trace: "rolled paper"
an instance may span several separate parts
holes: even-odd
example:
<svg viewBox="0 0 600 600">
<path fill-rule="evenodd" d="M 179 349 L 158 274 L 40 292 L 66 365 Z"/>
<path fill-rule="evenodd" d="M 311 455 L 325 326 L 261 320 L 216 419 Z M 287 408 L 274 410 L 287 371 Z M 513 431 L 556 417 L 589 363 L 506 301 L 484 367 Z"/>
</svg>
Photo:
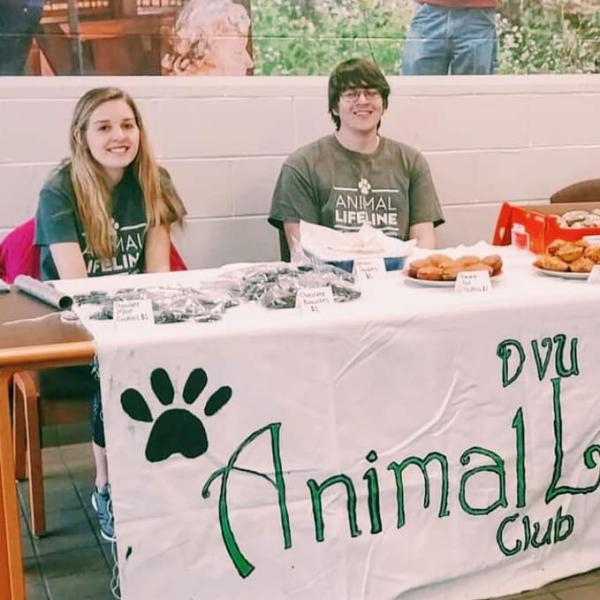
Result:
<svg viewBox="0 0 600 600">
<path fill-rule="evenodd" d="M 73 301 L 72 297 L 65 294 L 48 284 L 26 275 L 20 275 L 15 278 L 14 283 L 18 290 L 36 298 L 56 308 L 63 310 L 69 309 L 73 306 Z"/>
</svg>

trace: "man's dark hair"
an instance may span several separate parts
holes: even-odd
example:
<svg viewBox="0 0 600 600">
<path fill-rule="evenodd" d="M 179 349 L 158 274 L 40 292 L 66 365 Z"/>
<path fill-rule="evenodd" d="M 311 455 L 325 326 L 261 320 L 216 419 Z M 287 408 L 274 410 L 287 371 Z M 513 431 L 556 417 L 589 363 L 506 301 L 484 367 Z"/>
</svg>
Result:
<svg viewBox="0 0 600 600">
<path fill-rule="evenodd" d="M 390 87 L 378 66 L 372 62 L 364 59 L 352 58 L 338 64 L 331 73 L 328 84 L 328 109 L 337 130 L 339 130 L 341 123 L 337 112 L 341 94 L 345 91 L 352 88 L 369 88 L 378 90 L 383 100 L 383 107 L 387 110 Z"/>
</svg>

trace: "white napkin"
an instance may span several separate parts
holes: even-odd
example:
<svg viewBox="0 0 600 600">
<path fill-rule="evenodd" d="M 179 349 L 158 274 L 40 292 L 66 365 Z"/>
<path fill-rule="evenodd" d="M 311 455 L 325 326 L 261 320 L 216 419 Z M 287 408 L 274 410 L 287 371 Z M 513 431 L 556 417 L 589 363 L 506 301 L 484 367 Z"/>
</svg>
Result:
<svg viewBox="0 0 600 600">
<path fill-rule="evenodd" d="M 406 257 L 411 253 L 416 244 L 416 240 L 402 241 L 388 236 L 368 224 L 364 224 L 358 232 L 341 232 L 331 228 L 300 221 L 300 242 L 304 250 L 322 260 L 327 261 L 336 261 L 351 260 L 355 258 L 388 257 Z"/>
</svg>

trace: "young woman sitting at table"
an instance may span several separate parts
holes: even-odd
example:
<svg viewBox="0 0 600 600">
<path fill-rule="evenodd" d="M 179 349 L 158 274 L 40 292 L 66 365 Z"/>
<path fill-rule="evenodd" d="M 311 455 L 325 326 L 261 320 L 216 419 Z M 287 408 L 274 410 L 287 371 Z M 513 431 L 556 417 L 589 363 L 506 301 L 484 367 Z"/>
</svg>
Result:
<svg viewBox="0 0 600 600">
<path fill-rule="evenodd" d="M 121 90 L 114 88 L 97 88 L 89 91 L 80 98 L 75 108 L 70 129 L 70 156 L 53 172 L 41 191 L 36 216 L 36 244 L 40 247 L 41 279 L 78 278 L 169 270 L 170 226 L 174 223 L 181 223 L 186 211 L 170 180 L 168 173 L 155 162 L 139 111 L 131 97 Z M 92 504 L 98 516 L 101 535 L 108 540 L 114 540 L 114 526 L 111 507 L 99 383 L 91 374 L 88 367 L 74 367 L 49 374 L 40 380 L 42 395 L 45 388 L 84 387 L 92 390 L 92 429 L 96 476 Z M 69 374 L 70 382 L 64 382 L 65 372 Z"/>
</svg>

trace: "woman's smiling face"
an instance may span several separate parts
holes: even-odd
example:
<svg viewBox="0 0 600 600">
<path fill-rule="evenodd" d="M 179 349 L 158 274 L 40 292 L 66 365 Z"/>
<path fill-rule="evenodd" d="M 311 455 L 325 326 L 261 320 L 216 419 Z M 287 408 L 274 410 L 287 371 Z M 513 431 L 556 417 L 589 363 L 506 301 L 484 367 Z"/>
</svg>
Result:
<svg viewBox="0 0 600 600">
<path fill-rule="evenodd" d="M 139 148 L 139 129 L 133 111 L 124 99 L 106 101 L 92 112 L 87 125 L 85 134 L 88 147 L 92 156 L 105 171 L 113 181 L 118 181 L 121 177 L 125 168 L 132 163 L 136 156 Z"/>
</svg>

